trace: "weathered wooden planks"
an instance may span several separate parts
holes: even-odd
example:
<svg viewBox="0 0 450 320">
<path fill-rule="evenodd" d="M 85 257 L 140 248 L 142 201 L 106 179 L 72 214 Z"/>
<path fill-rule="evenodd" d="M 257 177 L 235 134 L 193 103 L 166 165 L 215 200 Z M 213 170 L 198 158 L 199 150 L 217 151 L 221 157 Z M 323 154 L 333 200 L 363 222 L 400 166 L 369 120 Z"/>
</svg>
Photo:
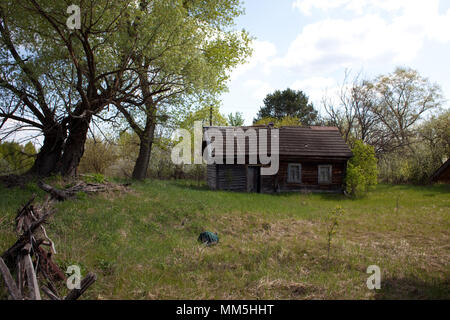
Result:
<svg viewBox="0 0 450 320">
<path fill-rule="evenodd" d="M 1 257 L 0 260 L 0 271 L 1 273 L 9 293 L 11 296 L 13 300 L 22 300 L 22 296 L 20 291 L 17 286 L 10 272 L 3 259 Z"/>
<path fill-rule="evenodd" d="M 60 300 L 54 281 L 64 281 L 65 277 L 64 273 L 51 259 L 53 253 L 55 253 L 54 244 L 47 235 L 45 229 L 42 225 L 54 212 L 50 207 L 51 201 L 40 204 L 35 207 L 32 206 L 34 196 L 18 213 L 16 217 L 16 229 L 19 239 L 4 253 L 0 259 L 0 272 L 12 299 L 17 300 L 27 299 L 32 300 L 42 300 L 41 289 L 50 300 Z M 69 292 L 68 299 L 78 299 L 96 280 L 96 275 L 90 272 L 87 277 L 81 281 L 82 289 Z M 51 251 L 47 251 L 40 247 L 43 244 L 52 247 Z M 17 282 L 12 278 L 10 269 L 17 274 Z M 45 281 L 47 285 L 40 288 L 38 280 Z M 38 228 L 40 232 L 35 232 Z"/>
</svg>

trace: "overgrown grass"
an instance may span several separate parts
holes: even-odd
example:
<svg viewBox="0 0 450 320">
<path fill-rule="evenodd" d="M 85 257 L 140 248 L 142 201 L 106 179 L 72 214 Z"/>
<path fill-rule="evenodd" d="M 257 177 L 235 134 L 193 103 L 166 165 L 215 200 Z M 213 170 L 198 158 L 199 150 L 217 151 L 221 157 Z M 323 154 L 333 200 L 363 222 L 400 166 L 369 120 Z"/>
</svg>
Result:
<svg viewBox="0 0 450 320">
<path fill-rule="evenodd" d="M 450 185 L 441 185 L 429 187 L 380 185 L 363 199 L 351 200 L 341 195 L 319 194 L 293 194 L 267 195 L 209 191 L 206 187 L 189 182 L 147 181 L 133 186 L 130 193 L 92 196 L 82 195 L 78 199 L 58 204 L 58 211 L 47 228 L 50 237 L 55 241 L 58 253 L 54 258 L 62 266 L 76 264 L 81 266 L 82 272 L 95 271 L 99 279 L 83 298 L 94 299 L 382 299 L 387 298 L 450 299 Z M 33 192 L 37 192 L 41 200 L 44 195 L 31 184 L 24 189 L 6 189 L 0 186 L 0 250 L 4 251 L 14 242 L 13 219 L 18 208 L 27 201 Z M 327 242 L 326 217 L 338 204 L 346 211 L 334 237 L 329 261 L 327 257 Z M 367 267 L 376 264 L 382 271 L 381 290 L 373 291 L 366 289 Z M 218 232 L 220 239 L 219 246 L 205 247 L 196 242 L 199 233 L 206 230 Z"/>
</svg>

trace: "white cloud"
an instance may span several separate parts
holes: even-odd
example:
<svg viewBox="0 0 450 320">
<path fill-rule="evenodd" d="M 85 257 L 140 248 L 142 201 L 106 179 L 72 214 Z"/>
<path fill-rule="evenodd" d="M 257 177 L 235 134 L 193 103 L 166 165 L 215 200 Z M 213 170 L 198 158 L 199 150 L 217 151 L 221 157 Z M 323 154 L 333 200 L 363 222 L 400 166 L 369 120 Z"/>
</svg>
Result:
<svg viewBox="0 0 450 320">
<path fill-rule="evenodd" d="M 268 94 L 275 90 L 274 89 L 270 84 L 270 83 L 262 81 L 263 80 L 249 80 L 244 83 L 244 87 L 248 88 L 251 92 L 251 96 L 255 99 L 262 101 L 266 96 Z"/>
<path fill-rule="evenodd" d="M 357 12 L 361 12 L 363 7 L 367 5 L 368 0 L 297 0 L 293 2 L 293 7 L 299 9 L 303 13 L 308 16 L 312 14 L 312 9 L 317 9 L 325 11 L 342 7 L 348 10 L 351 10 Z"/>
<path fill-rule="evenodd" d="M 265 41 L 254 40 L 252 44 L 253 53 L 248 62 L 237 67 L 232 73 L 231 78 L 233 80 L 253 69 L 258 66 L 262 66 L 264 72 L 267 74 L 270 72 L 270 65 L 269 61 L 277 55 L 277 50 L 275 45 L 271 42 Z"/>
<path fill-rule="evenodd" d="M 412 7 L 419 5 L 423 6 L 427 6 L 427 3 L 433 6 L 435 2 L 439 2 L 439 0 L 431 0 L 427 1 L 419 0 L 295 0 L 293 3 L 293 7 L 299 9 L 304 15 L 311 15 L 313 9 L 324 11 L 329 11 L 335 9 L 341 9 L 358 14 L 362 14 L 369 11 L 380 11 L 393 12 Z"/>
<path fill-rule="evenodd" d="M 324 95 L 330 92 L 330 90 L 334 92 L 338 86 L 335 79 L 328 77 L 313 77 L 302 80 L 298 80 L 294 82 L 290 87 L 295 90 L 300 90 L 304 92 L 308 96 L 310 101 L 317 107 L 319 106 Z"/>
<path fill-rule="evenodd" d="M 358 68 L 362 65 L 377 63 L 381 64 L 388 63 L 402 64 L 411 62 L 423 47 L 425 40 L 429 39 L 445 43 L 450 41 L 450 10 L 445 14 L 439 13 L 439 0 L 381 0 L 375 1 L 361 0 L 296 0 L 292 6 L 300 9 L 304 14 L 311 14 L 312 9 L 326 10 L 333 9 L 342 9 L 350 11 L 356 15 L 348 20 L 329 18 L 307 25 L 292 43 L 286 55 L 282 58 L 276 59 L 276 65 L 317 72 L 330 71 L 343 67 L 354 67 Z"/>
</svg>

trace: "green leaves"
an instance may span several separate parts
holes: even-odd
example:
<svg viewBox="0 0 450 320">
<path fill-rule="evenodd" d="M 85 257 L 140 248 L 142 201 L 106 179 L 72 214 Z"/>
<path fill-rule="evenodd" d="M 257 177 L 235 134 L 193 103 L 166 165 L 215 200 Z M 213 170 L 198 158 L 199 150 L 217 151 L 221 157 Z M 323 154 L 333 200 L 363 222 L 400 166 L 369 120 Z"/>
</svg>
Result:
<svg viewBox="0 0 450 320">
<path fill-rule="evenodd" d="M 234 116 L 233 113 L 228 114 L 227 119 L 230 126 L 236 127 L 244 125 L 244 123 L 243 114 L 240 112 L 235 112 Z"/>
<path fill-rule="evenodd" d="M 329 261 L 331 248 L 332 240 L 333 238 L 336 233 L 336 230 L 339 225 L 342 218 L 345 213 L 345 210 L 339 205 L 335 207 L 335 209 L 331 211 L 327 217 L 326 221 L 327 225 L 327 258 Z"/>
<path fill-rule="evenodd" d="M 227 119 L 220 112 L 218 106 L 206 106 L 192 112 L 189 112 L 187 116 L 179 123 L 179 127 L 185 129 L 189 130 L 193 130 L 195 120 L 196 121 L 202 121 L 205 126 L 209 126 L 210 116 L 212 120 L 212 125 L 217 126 L 224 126 L 228 125 Z"/>
<path fill-rule="evenodd" d="M 259 120 L 254 123 L 256 125 L 267 125 L 271 123 L 273 123 L 275 128 L 280 128 L 284 126 L 300 126 L 302 125 L 301 120 L 297 117 L 285 116 L 281 118 L 266 117 Z"/>
<path fill-rule="evenodd" d="M 39 73 L 51 72 L 54 76 L 59 73 L 50 67 L 59 61 L 65 61 L 66 69 L 58 72 L 66 72 L 69 77 L 72 65 L 76 64 L 83 72 L 84 77 L 97 77 L 96 85 L 106 88 L 120 71 L 124 86 L 133 77 L 133 73 L 145 73 L 154 92 L 163 87 L 172 91 L 192 92 L 206 90 L 219 93 L 226 89 L 225 83 L 229 71 L 247 58 L 250 53 L 249 44 L 250 38 L 245 31 L 238 32 L 231 29 L 234 19 L 242 13 L 239 0 L 213 0 L 209 1 L 185 0 L 163 0 L 145 1 L 119 0 L 115 1 L 99 0 L 93 2 L 73 1 L 73 5 L 79 5 L 81 13 L 81 30 L 71 30 L 66 27 L 66 21 L 69 16 L 66 12 L 68 6 L 66 2 L 43 0 L 26 0 L 22 1 L 8 1 L 1 8 L 9 23 L 15 44 L 22 47 L 34 59 L 27 62 Z M 75 86 L 74 79 L 68 79 L 67 86 Z"/>
<path fill-rule="evenodd" d="M 375 152 L 373 147 L 365 144 L 361 141 L 357 140 L 353 149 L 352 148 L 353 156 L 348 163 L 346 179 L 346 191 L 352 196 L 357 196 L 361 195 L 368 190 L 369 186 L 377 185 L 377 160 L 375 156 Z"/>
<path fill-rule="evenodd" d="M 316 121 L 318 113 L 310 102 L 307 96 L 301 91 L 296 91 L 289 88 L 283 91 L 278 90 L 271 94 L 268 94 L 264 100 L 264 107 L 261 108 L 254 122 L 256 122 L 264 118 L 269 118 L 281 119 L 285 117 L 297 118 L 305 125 L 311 125 Z"/>
<path fill-rule="evenodd" d="M 239 0 L 137 0 L 56 1 L 52 0 L 5 0 L 0 5 L 1 36 L 0 41 L 0 65 L 5 72 L 1 76 L 0 85 L 22 101 L 25 93 L 29 101 L 18 113 L 27 114 L 17 121 L 30 123 L 41 130 L 58 125 L 70 118 L 84 118 L 89 124 L 92 116 L 97 115 L 106 108 L 117 108 L 125 118 L 129 126 L 141 136 L 152 136 L 158 116 L 164 116 L 169 113 L 161 113 L 161 107 L 193 95 L 216 97 L 225 90 L 229 72 L 250 54 L 249 44 L 250 38 L 246 32 L 232 30 L 233 20 L 242 13 Z M 67 127 L 68 141 L 84 141 L 87 131 L 79 126 L 70 126 L 71 121 Z M 79 7 L 81 25 L 75 29 L 69 27 L 66 23 L 72 14 L 66 12 L 70 4 Z M 79 160 L 65 159 L 65 163 L 77 164 Z M 76 153 L 82 154 L 82 149 L 75 152 L 67 152 L 67 158 Z M 82 143 L 64 149 L 82 148 Z M 14 50 L 19 52 L 20 58 L 12 57 Z M 66 159 L 66 152 L 61 151 L 62 157 Z M 77 139 L 69 139 L 71 135 Z"/>
<path fill-rule="evenodd" d="M 0 175 L 5 174 L 12 174 L 10 173 L 19 174 L 24 173 L 29 170 L 32 166 L 34 162 L 34 158 L 36 155 L 36 150 L 33 144 L 29 142 L 24 146 L 21 145 L 15 142 L 4 142 L 0 144 Z"/>
</svg>

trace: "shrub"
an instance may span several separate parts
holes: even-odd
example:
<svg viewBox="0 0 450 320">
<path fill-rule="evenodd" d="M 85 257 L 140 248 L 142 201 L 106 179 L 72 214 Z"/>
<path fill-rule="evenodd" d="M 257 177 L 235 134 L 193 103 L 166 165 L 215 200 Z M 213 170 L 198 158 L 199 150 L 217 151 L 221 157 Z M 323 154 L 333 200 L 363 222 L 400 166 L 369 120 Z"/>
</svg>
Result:
<svg viewBox="0 0 450 320">
<path fill-rule="evenodd" d="M 431 176 L 443 163 L 447 159 L 439 154 L 433 153 L 425 144 L 417 143 L 409 148 L 405 148 L 382 156 L 379 160 L 379 180 L 385 183 L 400 184 L 412 183 L 413 184 L 424 184 L 428 183 Z"/>
<path fill-rule="evenodd" d="M 34 162 L 34 158 L 36 155 L 36 150 L 33 144 L 29 142 L 24 146 L 19 144 L 15 142 L 0 142 L 0 175 L 5 174 L 22 174 L 28 171 L 33 166 Z"/>
<path fill-rule="evenodd" d="M 358 196 L 368 191 L 369 187 L 377 184 L 377 162 L 374 149 L 372 146 L 362 143 L 364 142 L 357 140 L 352 150 L 353 154 L 353 158 L 348 163 L 346 179 L 346 192 L 352 196 Z"/>
<path fill-rule="evenodd" d="M 96 174 L 90 174 L 85 176 L 84 179 L 87 183 L 93 183 L 104 184 L 106 181 L 106 179 L 104 175 L 99 173 L 94 173 Z"/>
<path fill-rule="evenodd" d="M 79 166 L 79 172 L 84 173 L 92 173 L 105 174 L 106 169 L 112 165 L 113 165 L 117 158 L 117 154 L 116 149 L 111 143 L 97 139 L 87 139 L 85 146 L 85 150 Z"/>
<path fill-rule="evenodd" d="M 335 234 L 336 234 L 336 230 L 340 222 L 342 217 L 345 213 L 345 210 L 340 206 L 336 206 L 334 210 L 328 215 L 327 220 L 327 257 L 328 261 L 330 259 L 330 255 L 332 240 Z"/>
<path fill-rule="evenodd" d="M 401 148 L 395 150 L 381 155 L 378 162 L 379 170 L 379 180 L 385 183 L 403 184 L 405 183 L 422 184 L 426 184 L 430 182 L 430 178 L 433 174 L 450 156 L 450 111 L 447 110 L 442 113 L 433 116 L 428 120 L 419 125 L 415 130 L 416 134 L 410 138 L 410 144 Z"/>
<path fill-rule="evenodd" d="M 255 122 L 254 125 L 268 125 L 269 123 L 273 123 L 275 128 L 279 128 L 285 126 L 300 126 L 302 125 L 300 119 L 296 117 L 286 116 L 280 119 L 269 117 L 263 118 Z"/>
</svg>

